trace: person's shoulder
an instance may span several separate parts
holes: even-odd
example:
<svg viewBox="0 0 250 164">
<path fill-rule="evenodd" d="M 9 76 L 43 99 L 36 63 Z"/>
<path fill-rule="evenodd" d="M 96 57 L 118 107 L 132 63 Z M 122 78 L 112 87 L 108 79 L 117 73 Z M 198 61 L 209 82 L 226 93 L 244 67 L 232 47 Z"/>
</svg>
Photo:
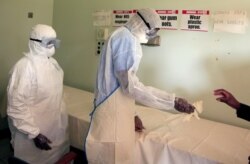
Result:
<svg viewBox="0 0 250 164">
<path fill-rule="evenodd" d="M 113 36 L 115 38 L 129 38 L 133 35 L 132 34 L 126 27 L 120 27 L 114 31 Z"/>
<path fill-rule="evenodd" d="M 28 65 L 31 61 L 28 57 L 24 56 L 18 60 L 15 65 L 17 67 L 24 67 Z"/>
<path fill-rule="evenodd" d="M 32 67 L 31 58 L 30 60 L 27 56 L 23 56 L 23 57 L 19 59 L 13 67 L 11 72 L 16 71 L 21 72 L 19 73 L 23 72 L 31 67 Z"/>
<path fill-rule="evenodd" d="M 112 37 L 111 37 L 113 41 L 119 41 L 123 42 L 121 41 L 131 42 L 135 41 L 135 38 L 131 32 L 125 27 L 121 27 L 119 28 L 115 31 L 114 32 L 112 35 Z"/>
<path fill-rule="evenodd" d="M 51 63 L 58 65 L 59 65 L 59 64 L 55 58 L 51 57 L 49 59 Z"/>
</svg>

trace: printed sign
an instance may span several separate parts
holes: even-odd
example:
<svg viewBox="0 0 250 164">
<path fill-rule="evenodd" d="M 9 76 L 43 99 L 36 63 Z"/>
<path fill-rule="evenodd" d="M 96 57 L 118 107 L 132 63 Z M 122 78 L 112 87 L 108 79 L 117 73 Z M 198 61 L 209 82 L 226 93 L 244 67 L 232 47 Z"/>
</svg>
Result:
<svg viewBox="0 0 250 164">
<path fill-rule="evenodd" d="M 127 22 L 136 12 L 136 10 L 113 10 L 113 26 L 118 27 L 123 25 L 127 23 Z"/>
<path fill-rule="evenodd" d="M 197 31 L 201 31 L 206 32 L 208 31 L 209 11 L 208 10 L 182 10 L 181 25 L 181 30 Z"/>
<path fill-rule="evenodd" d="M 111 12 L 109 11 L 97 11 L 92 14 L 93 18 L 93 25 L 96 26 L 110 26 L 111 24 Z"/>
<path fill-rule="evenodd" d="M 164 29 L 177 30 L 178 21 L 177 23 L 178 17 L 178 10 L 157 10 L 155 11 L 159 14 L 161 21 L 161 29 Z"/>
<path fill-rule="evenodd" d="M 214 32 L 227 32 L 234 33 L 243 34 L 246 32 L 246 28 L 248 24 L 247 16 L 247 12 L 242 10 L 233 10 L 229 11 L 216 11 L 213 16 L 214 20 Z"/>
</svg>

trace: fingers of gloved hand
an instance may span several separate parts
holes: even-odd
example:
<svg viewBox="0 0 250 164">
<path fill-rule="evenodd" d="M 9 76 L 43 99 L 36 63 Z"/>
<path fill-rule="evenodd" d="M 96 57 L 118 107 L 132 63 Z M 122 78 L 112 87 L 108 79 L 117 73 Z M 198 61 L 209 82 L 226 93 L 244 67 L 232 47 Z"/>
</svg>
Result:
<svg viewBox="0 0 250 164">
<path fill-rule="evenodd" d="M 34 140 L 35 146 L 40 149 L 43 149 L 42 145 Z"/>
<path fill-rule="evenodd" d="M 36 147 L 37 147 L 42 150 L 50 150 L 51 148 L 48 144 L 47 142 L 43 143 L 35 142 Z"/>
<path fill-rule="evenodd" d="M 189 104 L 189 107 L 185 109 L 184 113 L 185 111 L 185 113 L 189 113 L 189 114 L 194 112 L 195 108 L 193 105 Z"/>
<path fill-rule="evenodd" d="M 46 143 L 45 142 L 43 146 L 44 150 L 51 150 L 51 147 Z"/>
<path fill-rule="evenodd" d="M 135 131 L 140 132 L 144 129 L 146 128 L 144 127 L 142 122 L 140 118 L 137 116 L 136 115 L 134 119 L 135 123 Z"/>
<path fill-rule="evenodd" d="M 144 128 L 145 129 L 146 128 L 142 125 L 138 125 L 140 126 L 135 126 L 135 131 L 138 132 L 142 132 Z"/>
<path fill-rule="evenodd" d="M 47 143 L 43 143 L 41 144 L 36 144 L 37 147 L 42 150 L 50 150 L 51 148 Z"/>
<path fill-rule="evenodd" d="M 140 128 L 135 128 L 135 131 L 138 132 L 142 132 L 144 130 Z"/>
<path fill-rule="evenodd" d="M 180 112 L 187 113 L 193 113 L 195 109 L 195 107 L 191 105 L 187 106 L 180 106 L 176 107 L 176 110 Z"/>
<path fill-rule="evenodd" d="M 179 112 L 179 110 L 182 111 L 183 109 L 183 107 L 184 109 L 186 105 L 187 107 L 187 101 L 181 98 L 175 98 L 175 107 Z"/>
<path fill-rule="evenodd" d="M 41 134 L 39 134 L 35 139 L 34 137 L 34 142 L 37 148 L 38 147 L 40 149 L 45 150 L 49 150 L 52 148 L 49 146 L 49 142 L 50 143 L 52 142 L 45 136 Z"/>
<path fill-rule="evenodd" d="M 47 138 L 46 136 L 47 143 L 53 143 Z"/>
<path fill-rule="evenodd" d="M 175 101 L 175 109 L 180 112 L 190 113 L 194 112 L 195 108 L 194 106 L 188 103 L 188 101 L 182 98 L 176 98 Z"/>
<path fill-rule="evenodd" d="M 146 128 L 141 124 L 135 124 L 135 130 L 137 131 L 138 130 L 142 130 Z"/>
</svg>

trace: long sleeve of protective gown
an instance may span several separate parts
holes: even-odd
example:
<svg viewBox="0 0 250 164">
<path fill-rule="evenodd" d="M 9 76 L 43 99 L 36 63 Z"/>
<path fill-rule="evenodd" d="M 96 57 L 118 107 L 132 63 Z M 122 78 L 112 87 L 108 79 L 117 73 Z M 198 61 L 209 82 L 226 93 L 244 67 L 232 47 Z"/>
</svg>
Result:
<svg viewBox="0 0 250 164">
<path fill-rule="evenodd" d="M 125 37 L 118 38 L 113 45 L 113 52 L 113 57 L 114 71 L 116 78 L 117 78 L 124 93 L 133 98 L 138 102 L 144 105 L 155 108 L 160 109 L 166 110 L 170 110 L 174 109 L 174 104 L 175 96 L 174 94 L 170 94 L 166 92 L 149 86 L 145 86 L 141 83 L 136 75 L 136 72 L 139 65 L 142 54 L 138 54 L 138 49 L 141 49 L 140 45 L 137 44 L 135 38 L 131 40 L 131 37 L 123 35 Z"/>
<path fill-rule="evenodd" d="M 35 124 L 32 116 L 32 112 L 28 105 L 33 102 L 32 96 L 36 93 L 32 93 L 32 88 L 34 88 L 37 84 L 36 85 L 36 80 L 34 76 L 35 74 L 33 70 L 31 62 L 25 57 L 24 57 L 14 66 L 8 86 L 7 93 L 8 91 L 8 104 L 7 113 L 9 117 L 12 122 L 13 126 L 21 132 L 25 134 L 27 134 L 30 139 L 34 138 L 40 133 L 39 129 Z"/>
<path fill-rule="evenodd" d="M 132 72 L 128 72 L 124 71 L 126 72 L 119 72 L 118 75 L 119 81 L 121 85 L 122 90 L 131 97 L 132 97 L 138 102 L 144 105 L 155 108 L 165 110 L 170 110 L 174 109 L 174 104 L 175 96 L 174 94 L 170 94 L 166 92 L 150 86 L 146 86 L 141 83 L 136 75 Z"/>
</svg>

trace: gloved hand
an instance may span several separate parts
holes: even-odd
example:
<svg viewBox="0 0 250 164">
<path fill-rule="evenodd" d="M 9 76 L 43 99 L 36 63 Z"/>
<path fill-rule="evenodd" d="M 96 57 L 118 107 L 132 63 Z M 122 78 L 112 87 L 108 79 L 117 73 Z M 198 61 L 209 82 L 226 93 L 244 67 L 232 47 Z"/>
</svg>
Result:
<svg viewBox="0 0 250 164">
<path fill-rule="evenodd" d="M 36 147 L 42 150 L 51 150 L 51 146 L 50 148 L 49 144 L 52 143 L 47 137 L 41 134 L 38 135 L 38 136 L 33 139 L 34 143 L 35 143 Z"/>
<path fill-rule="evenodd" d="M 143 128 L 144 129 L 146 128 L 144 127 L 142 122 L 140 118 L 137 116 L 134 117 L 135 125 L 135 131 L 138 132 L 142 132 Z"/>
<path fill-rule="evenodd" d="M 174 107 L 177 111 L 187 113 L 193 113 L 195 108 L 195 107 L 187 102 L 187 100 L 184 100 L 186 99 L 176 97 L 175 99 L 175 103 Z"/>
<path fill-rule="evenodd" d="M 215 96 L 219 96 L 219 97 L 215 99 L 218 101 L 223 102 L 235 109 L 239 109 L 240 108 L 240 104 L 233 95 L 229 92 L 223 89 L 216 89 L 215 91 L 214 89 L 214 94 Z"/>
</svg>

